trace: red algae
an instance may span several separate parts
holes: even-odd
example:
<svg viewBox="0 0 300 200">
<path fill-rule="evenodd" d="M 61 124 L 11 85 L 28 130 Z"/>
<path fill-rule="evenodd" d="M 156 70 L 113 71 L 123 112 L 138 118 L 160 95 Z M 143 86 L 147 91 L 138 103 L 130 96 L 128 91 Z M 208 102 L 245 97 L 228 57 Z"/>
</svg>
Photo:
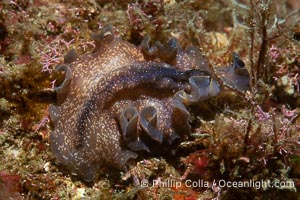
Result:
<svg viewBox="0 0 300 200">
<path fill-rule="evenodd" d="M 19 200 L 24 198 L 21 196 L 22 188 L 21 181 L 21 177 L 16 175 L 11 175 L 1 171 L 0 174 L 0 193 L 1 199 L 14 199 Z"/>
</svg>

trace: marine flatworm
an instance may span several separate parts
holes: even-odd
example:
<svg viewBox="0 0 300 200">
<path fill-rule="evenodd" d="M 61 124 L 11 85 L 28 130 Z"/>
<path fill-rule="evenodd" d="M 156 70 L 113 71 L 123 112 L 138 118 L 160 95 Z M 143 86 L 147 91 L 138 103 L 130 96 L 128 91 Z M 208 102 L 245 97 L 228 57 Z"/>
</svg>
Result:
<svg viewBox="0 0 300 200">
<path fill-rule="evenodd" d="M 93 52 L 78 56 L 71 50 L 66 56 L 63 64 L 57 66 L 56 71 L 65 71 L 65 78 L 61 85 L 55 87 L 57 102 L 49 106 L 50 118 L 55 128 L 50 136 L 50 148 L 59 161 L 87 181 L 93 181 L 96 172 L 101 165 L 113 166 L 119 168 L 124 168 L 130 159 L 136 159 L 141 151 L 152 153 L 167 152 L 181 142 L 191 132 L 189 107 L 219 94 L 222 89 L 212 74 L 208 64 L 195 47 L 180 48 L 176 41 L 172 39 L 167 47 L 157 43 L 150 47 L 147 38 L 137 47 L 115 36 L 111 28 L 107 25 L 101 33 L 92 35 L 96 43 L 96 47 Z M 241 90 L 247 90 L 249 81 L 249 75 L 241 60 L 235 56 L 233 65 L 223 68 L 219 73 L 225 82 L 231 86 Z"/>
</svg>

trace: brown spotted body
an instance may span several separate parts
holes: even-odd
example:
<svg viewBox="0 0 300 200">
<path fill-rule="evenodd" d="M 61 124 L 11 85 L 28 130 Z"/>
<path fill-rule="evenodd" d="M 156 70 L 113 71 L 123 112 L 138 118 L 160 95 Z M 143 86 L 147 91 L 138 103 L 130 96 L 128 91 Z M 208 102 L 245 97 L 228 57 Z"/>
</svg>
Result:
<svg viewBox="0 0 300 200">
<path fill-rule="evenodd" d="M 50 136 L 50 145 L 52 151 L 59 161 L 87 181 L 93 180 L 96 172 L 101 165 L 108 165 L 123 168 L 130 159 L 137 159 L 139 151 L 152 152 L 158 152 L 170 149 L 184 139 L 190 132 L 190 114 L 188 110 L 189 105 L 205 100 L 218 94 L 221 90 L 219 84 L 212 78 L 208 66 L 203 58 L 195 48 L 183 50 L 173 43 L 167 49 L 159 45 L 149 48 L 147 42 L 142 44 L 142 50 L 114 36 L 110 28 L 106 27 L 100 34 L 94 36 L 96 43 L 95 52 L 77 57 L 73 51 L 66 56 L 64 64 L 57 66 L 57 70 L 65 71 L 65 80 L 61 85 L 55 88 L 57 95 L 57 103 L 50 105 L 49 110 L 51 119 L 54 125 L 54 130 Z M 248 74 L 238 75 L 232 66 L 224 69 L 220 74 L 230 78 L 229 84 L 238 88 L 239 82 L 243 81 L 242 89 L 247 88 Z M 244 70 L 238 66 L 233 66 L 238 70 Z"/>
</svg>

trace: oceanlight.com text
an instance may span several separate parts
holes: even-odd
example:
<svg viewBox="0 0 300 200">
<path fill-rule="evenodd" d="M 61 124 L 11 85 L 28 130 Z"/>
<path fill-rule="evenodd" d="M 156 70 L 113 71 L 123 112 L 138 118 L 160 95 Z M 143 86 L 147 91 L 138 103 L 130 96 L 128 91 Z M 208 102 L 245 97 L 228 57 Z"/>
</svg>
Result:
<svg viewBox="0 0 300 200">
<path fill-rule="evenodd" d="M 223 180 L 205 181 L 200 179 L 196 181 L 187 179 L 183 181 L 179 181 L 171 179 L 161 180 L 162 179 L 157 179 L 150 181 L 146 180 L 148 179 L 143 179 L 140 183 L 142 187 L 168 187 L 179 188 L 183 186 L 191 188 L 209 188 L 213 186 L 215 187 L 224 188 L 251 188 L 260 189 L 265 188 L 263 189 L 272 188 L 295 188 L 294 182 L 290 180 L 285 181 L 273 180 L 275 181 L 267 180 L 252 180 L 252 179 L 245 181 L 229 181 Z"/>
</svg>

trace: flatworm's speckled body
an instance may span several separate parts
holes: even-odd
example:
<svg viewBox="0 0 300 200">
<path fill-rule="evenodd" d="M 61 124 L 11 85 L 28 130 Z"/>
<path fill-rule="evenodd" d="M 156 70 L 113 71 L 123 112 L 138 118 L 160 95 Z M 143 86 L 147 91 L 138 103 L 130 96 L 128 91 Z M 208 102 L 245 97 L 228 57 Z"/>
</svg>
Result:
<svg viewBox="0 0 300 200">
<path fill-rule="evenodd" d="M 146 39 L 139 48 L 115 36 L 108 25 L 100 34 L 93 35 L 96 45 L 95 51 L 78 57 L 74 51 L 69 52 L 65 59 L 64 64 L 56 66 L 56 70 L 65 72 L 65 79 L 61 85 L 55 88 L 57 95 L 57 103 L 50 105 L 49 110 L 51 120 L 54 125 L 54 129 L 50 136 L 50 148 L 59 161 L 78 174 L 86 181 L 93 180 L 96 172 L 101 165 L 114 166 L 122 169 L 130 159 L 136 159 L 140 151 L 157 153 L 167 151 L 184 139 L 186 135 L 190 133 L 190 119 L 189 106 L 217 95 L 221 89 L 218 83 L 212 76 L 207 64 L 196 48 L 192 47 L 182 50 L 177 44 L 175 40 L 171 40 L 168 47 L 163 47 L 159 42 L 150 48 Z M 248 88 L 249 76 L 241 61 L 236 56 L 234 65 L 222 69 L 219 73 L 230 86 L 243 90 Z"/>
</svg>

